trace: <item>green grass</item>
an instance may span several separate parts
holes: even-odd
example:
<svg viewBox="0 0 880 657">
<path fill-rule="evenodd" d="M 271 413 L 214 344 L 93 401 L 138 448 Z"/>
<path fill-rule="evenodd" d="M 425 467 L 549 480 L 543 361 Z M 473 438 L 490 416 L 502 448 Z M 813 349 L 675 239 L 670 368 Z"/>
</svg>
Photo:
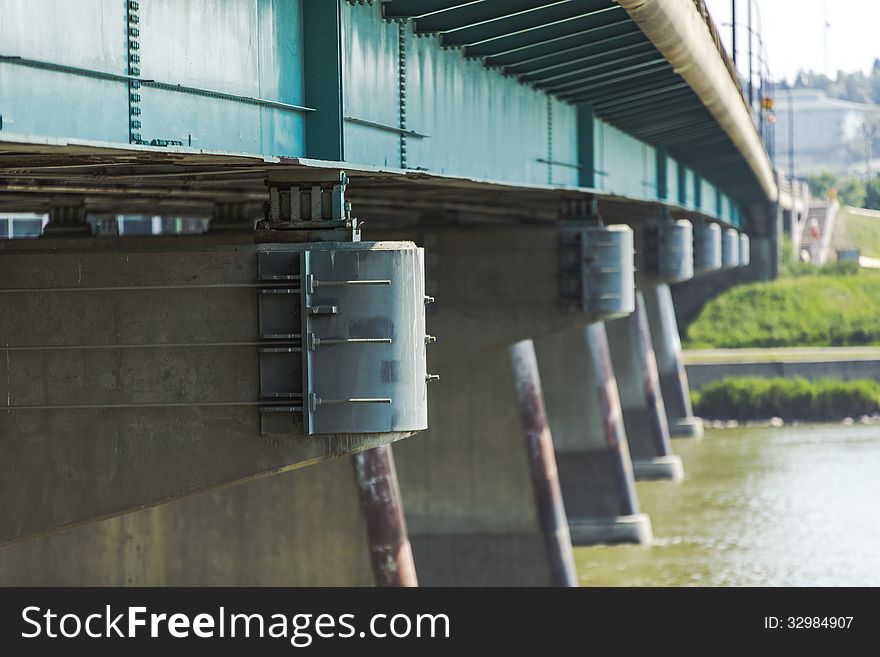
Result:
<svg viewBox="0 0 880 657">
<path fill-rule="evenodd" d="M 788 275 L 776 280 L 745 285 L 730 289 L 709 302 L 687 330 L 686 346 L 693 349 L 706 348 L 785 347 L 794 346 L 859 346 L 880 344 L 880 271 L 859 269 L 851 263 L 834 263 L 818 270 L 808 264 L 806 269 L 794 263 L 788 263 Z"/>
<path fill-rule="evenodd" d="M 743 377 L 724 379 L 708 385 L 701 391 L 691 392 L 695 415 L 709 419 L 732 419 L 743 420 L 779 417 L 790 420 L 821 421 L 868 415 L 880 411 L 880 382 L 873 380 L 840 381 L 827 379 L 812 381 L 800 378 L 789 379 L 781 378 L 768 379 Z"/>
<path fill-rule="evenodd" d="M 880 219 L 869 218 L 850 215 L 847 221 L 847 231 L 849 238 L 860 250 L 860 254 L 871 257 L 880 257 Z"/>
</svg>

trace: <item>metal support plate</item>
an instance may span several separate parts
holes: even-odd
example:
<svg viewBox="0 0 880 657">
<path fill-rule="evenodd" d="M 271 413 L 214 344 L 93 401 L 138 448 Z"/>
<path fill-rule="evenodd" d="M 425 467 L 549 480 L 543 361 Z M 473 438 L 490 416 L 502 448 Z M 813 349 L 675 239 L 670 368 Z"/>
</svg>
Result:
<svg viewBox="0 0 880 657">
<path fill-rule="evenodd" d="M 262 433 L 285 433 L 295 429 L 301 419 L 305 434 L 415 431 L 427 428 L 423 250 L 418 248 L 390 248 L 374 243 L 322 243 L 303 245 L 274 245 L 273 250 L 259 252 L 259 273 L 261 281 L 276 281 L 279 287 L 262 290 L 260 310 L 260 338 L 268 342 L 261 352 L 261 396 L 266 400 L 289 400 L 283 405 L 263 408 Z M 272 343 L 290 342 L 283 347 Z"/>
</svg>

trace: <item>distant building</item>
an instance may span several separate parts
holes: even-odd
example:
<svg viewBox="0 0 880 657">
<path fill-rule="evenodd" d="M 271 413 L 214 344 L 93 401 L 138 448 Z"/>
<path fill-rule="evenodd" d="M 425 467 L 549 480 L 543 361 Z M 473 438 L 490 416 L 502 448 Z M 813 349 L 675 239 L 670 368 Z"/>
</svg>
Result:
<svg viewBox="0 0 880 657">
<path fill-rule="evenodd" d="M 794 146 L 795 174 L 804 175 L 826 169 L 841 175 L 865 157 L 860 146 L 864 141 L 860 131 L 866 115 L 874 109 L 874 105 L 831 98 L 823 91 L 810 89 L 791 89 L 794 120 Z M 789 95 L 784 89 L 775 93 L 775 153 L 777 165 L 784 170 L 788 167 L 789 155 Z"/>
</svg>

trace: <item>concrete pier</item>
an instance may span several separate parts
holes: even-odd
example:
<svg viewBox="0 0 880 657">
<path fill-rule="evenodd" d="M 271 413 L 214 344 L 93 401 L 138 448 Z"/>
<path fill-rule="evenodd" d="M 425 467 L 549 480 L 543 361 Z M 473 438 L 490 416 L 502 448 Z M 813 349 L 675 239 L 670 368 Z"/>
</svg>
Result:
<svg viewBox="0 0 880 657">
<path fill-rule="evenodd" d="M 427 420 L 425 372 L 424 298 L 421 251 L 412 244 L 397 246 L 363 242 L 297 245 L 255 244 L 251 235 L 250 243 L 212 238 L 78 238 L 7 242 L 0 251 L 0 353 L 0 397 L 5 403 L 0 418 L 0 438 L 5 456 L 0 465 L 0 545 L 51 532 L 395 441 L 424 428 Z M 310 292 L 301 290 L 300 273 L 317 287 Z"/>
<path fill-rule="evenodd" d="M 422 586 L 567 586 L 574 585 L 571 546 L 562 508 L 554 456 L 548 430 L 541 429 L 540 386 L 529 382 L 533 373 L 521 363 L 528 358 L 530 344 L 511 350 L 505 346 L 443 365 L 440 382 L 433 388 L 429 416 L 430 429 L 416 441 L 399 443 L 396 454 L 400 484 L 419 579 Z"/>
<path fill-rule="evenodd" d="M 636 311 L 631 315 L 608 322 L 606 326 L 634 473 L 636 479 L 665 479 L 678 480 L 683 477 L 683 467 L 680 458 L 672 453 L 668 424 L 646 312 L 643 292 L 639 290 L 636 297 Z"/>
<path fill-rule="evenodd" d="M 694 417 L 691 403 L 688 383 L 683 360 L 680 337 L 678 331 L 671 293 L 668 284 L 658 283 L 645 286 L 644 291 L 645 306 L 656 359 L 661 391 L 671 436 L 680 437 L 702 438 L 703 428 L 701 419 Z"/>
<path fill-rule="evenodd" d="M 649 543 L 652 538 L 650 522 L 645 514 L 640 513 L 625 429 L 604 323 L 596 322 L 587 326 L 543 337 L 535 342 L 544 388 L 544 394 L 557 457 L 560 478 L 572 540 L 575 545 L 628 542 L 633 543 Z"/>
<path fill-rule="evenodd" d="M 438 299 L 427 308 L 430 331 L 438 339 L 428 352 L 429 371 L 441 377 L 432 385 L 427 431 L 415 441 L 403 441 L 395 446 L 398 474 L 420 585 L 571 585 L 571 547 L 553 487 L 557 486 L 555 456 L 547 447 L 548 434 L 541 426 L 540 395 L 529 373 L 527 347 L 516 344 L 535 336 L 547 335 L 585 324 L 584 314 L 561 303 L 559 232 L 555 226 L 513 226 L 500 237 L 497 230 L 474 226 L 431 231 L 418 240 L 426 245 L 426 278 L 428 294 Z"/>
<path fill-rule="evenodd" d="M 370 527 L 359 507 L 359 492 L 350 458 L 338 458 L 287 473 L 283 473 L 66 531 L 0 548 L 0 585 L 59 586 L 366 586 L 387 583 L 389 578 L 376 578 L 371 563 Z M 412 573 L 412 563 L 397 557 L 398 573 Z"/>
</svg>

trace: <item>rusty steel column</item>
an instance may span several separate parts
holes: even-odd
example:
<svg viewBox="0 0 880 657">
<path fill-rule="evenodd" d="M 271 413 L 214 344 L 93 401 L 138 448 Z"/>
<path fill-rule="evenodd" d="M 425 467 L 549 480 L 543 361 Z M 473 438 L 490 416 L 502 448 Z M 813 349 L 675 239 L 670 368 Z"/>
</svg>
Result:
<svg viewBox="0 0 880 657">
<path fill-rule="evenodd" d="M 517 409 L 525 440 L 529 466 L 542 534 L 547 554 L 553 585 L 571 587 L 578 586 L 570 536 L 559 481 L 552 438 L 545 410 L 537 360 L 532 340 L 525 340 L 512 345 L 509 349 L 514 378 Z"/>
<path fill-rule="evenodd" d="M 393 455 L 390 445 L 385 445 L 356 454 L 352 458 L 361 511 L 366 527 L 374 579 L 376 587 L 417 587 L 418 583 L 413 556 L 406 525 Z"/>
<path fill-rule="evenodd" d="M 703 434 L 702 420 L 693 416 L 690 394 L 671 293 L 668 284 L 661 283 L 654 285 L 647 285 L 644 289 L 645 304 L 653 346 L 655 353 L 661 390 L 667 417 L 669 432 L 672 437 L 682 437 L 701 438 Z"/>
<path fill-rule="evenodd" d="M 612 461 L 616 478 L 623 515 L 634 515 L 639 514 L 638 500 L 635 489 L 631 462 L 629 458 L 628 444 L 625 430 L 616 379 L 613 369 L 605 326 L 601 323 L 589 324 L 585 330 L 587 335 L 589 352 L 594 365 L 597 378 L 597 389 L 604 427 L 604 434 L 607 445 L 615 457 Z"/>
<path fill-rule="evenodd" d="M 616 376 L 627 437 L 635 479 L 681 479 L 683 475 L 681 459 L 672 453 L 669 430 L 664 403 L 660 388 L 659 377 L 645 307 L 643 293 L 639 290 L 636 295 L 636 310 L 632 315 L 607 323 L 607 335 Z"/>
<path fill-rule="evenodd" d="M 651 539 L 650 519 L 639 510 L 626 434 L 604 323 L 595 322 L 583 327 L 540 338 L 535 342 L 544 389 L 544 396 L 559 473 L 559 480 L 567 515 L 571 539 L 576 546 L 604 543 L 649 543 Z"/>
</svg>

